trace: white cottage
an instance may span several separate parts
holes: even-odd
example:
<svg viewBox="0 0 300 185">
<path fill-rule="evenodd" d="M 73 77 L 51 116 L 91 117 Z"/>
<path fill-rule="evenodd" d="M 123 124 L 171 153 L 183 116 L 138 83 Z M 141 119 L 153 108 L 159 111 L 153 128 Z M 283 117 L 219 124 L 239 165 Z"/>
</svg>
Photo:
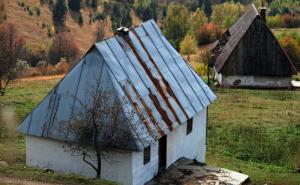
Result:
<svg viewBox="0 0 300 185">
<path fill-rule="evenodd" d="M 124 150 L 124 147 L 111 155 L 110 162 L 103 160 L 101 178 L 116 181 L 126 185 L 141 185 L 152 179 L 162 169 L 166 169 L 181 157 L 195 159 L 200 162 L 205 162 L 206 140 L 207 112 L 208 105 L 216 99 L 215 95 L 191 67 L 187 64 L 166 39 L 155 22 L 150 20 L 133 29 L 119 29 L 119 33 L 115 36 L 95 44 L 87 53 L 73 70 L 64 77 L 58 84 L 28 116 L 19 127 L 19 131 L 26 134 L 26 162 L 28 166 L 51 169 L 58 172 L 73 173 L 95 178 L 96 172 L 82 160 L 82 156 L 73 156 L 62 147 L 63 138 L 60 133 L 52 129 L 62 122 L 70 121 L 76 112 L 71 108 L 74 108 L 75 97 L 85 102 L 87 97 L 84 90 L 89 87 L 110 90 L 116 94 L 126 98 L 128 104 L 123 108 L 135 112 L 134 118 L 141 123 L 139 129 L 143 130 L 142 137 L 147 136 L 147 142 L 136 139 L 133 150 Z M 132 125 L 133 131 L 138 126 Z M 96 163 L 95 159 L 90 159 L 92 162 Z M 140 112 L 144 113 L 142 118 Z"/>
</svg>

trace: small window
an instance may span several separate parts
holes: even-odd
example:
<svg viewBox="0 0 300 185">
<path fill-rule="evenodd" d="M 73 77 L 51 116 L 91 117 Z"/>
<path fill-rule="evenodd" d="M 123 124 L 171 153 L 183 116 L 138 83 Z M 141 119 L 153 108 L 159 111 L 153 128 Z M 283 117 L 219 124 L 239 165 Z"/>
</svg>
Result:
<svg viewBox="0 0 300 185">
<path fill-rule="evenodd" d="M 193 126 L 193 118 L 192 118 L 188 120 L 187 123 L 187 130 L 186 135 L 190 134 L 192 132 Z"/>
<path fill-rule="evenodd" d="M 150 157 L 151 151 L 151 147 L 149 146 L 145 148 L 144 151 L 144 165 L 150 162 L 150 159 L 151 155 Z"/>
</svg>

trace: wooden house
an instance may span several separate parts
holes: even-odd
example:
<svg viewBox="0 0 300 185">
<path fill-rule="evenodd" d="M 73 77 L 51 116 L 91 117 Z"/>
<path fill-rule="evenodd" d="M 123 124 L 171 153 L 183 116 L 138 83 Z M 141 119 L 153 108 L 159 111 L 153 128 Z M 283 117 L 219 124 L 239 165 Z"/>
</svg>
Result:
<svg viewBox="0 0 300 185">
<path fill-rule="evenodd" d="M 216 42 L 212 52 L 213 56 L 210 64 L 213 68 L 215 73 L 214 77 L 218 84 L 223 87 L 234 87 L 257 88 L 289 88 L 291 85 L 291 76 L 297 73 L 296 72 L 295 68 L 289 57 L 279 43 L 272 32 L 266 24 L 266 8 L 262 8 L 259 14 L 254 5 L 252 4 L 244 14 L 240 17 L 236 23 L 232 26 L 223 34 L 221 39 Z"/>
</svg>

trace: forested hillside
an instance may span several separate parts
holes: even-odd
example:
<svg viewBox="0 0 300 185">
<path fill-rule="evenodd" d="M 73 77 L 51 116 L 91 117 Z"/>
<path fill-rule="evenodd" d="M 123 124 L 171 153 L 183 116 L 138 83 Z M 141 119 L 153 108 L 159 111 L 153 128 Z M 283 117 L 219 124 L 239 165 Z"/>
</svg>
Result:
<svg viewBox="0 0 300 185">
<path fill-rule="evenodd" d="M 0 37 L 7 38 L 0 41 L 2 46 L 8 45 L 10 36 L 14 37 L 15 49 L 10 51 L 3 51 L 0 58 L 7 61 L 6 57 L 12 53 L 14 57 L 9 59 L 11 65 L 7 66 L 16 72 L 8 78 L 66 73 L 90 47 L 94 43 L 108 37 L 112 36 L 116 28 L 123 26 L 130 28 L 150 19 L 156 20 L 166 36 L 175 48 L 179 50 L 196 69 L 201 75 L 206 75 L 206 64 L 209 59 L 209 55 L 205 46 L 219 39 L 222 33 L 234 23 L 242 14 L 249 3 L 254 3 L 258 9 L 262 6 L 268 6 L 267 24 L 272 28 L 293 28 L 297 30 L 300 24 L 300 2 L 296 0 L 236 0 L 232 1 L 222 0 L 132 0 L 128 1 L 104 0 L 0 0 L 0 33 Z M 299 49 L 300 45 L 299 32 L 276 33 L 293 60 L 300 63 Z"/>
</svg>

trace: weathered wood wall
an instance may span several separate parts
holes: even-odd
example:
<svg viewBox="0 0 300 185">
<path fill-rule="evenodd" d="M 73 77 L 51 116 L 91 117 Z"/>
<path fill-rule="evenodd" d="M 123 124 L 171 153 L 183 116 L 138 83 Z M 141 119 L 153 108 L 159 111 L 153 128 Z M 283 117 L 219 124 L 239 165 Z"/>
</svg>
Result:
<svg viewBox="0 0 300 185">
<path fill-rule="evenodd" d="M 265 24 L 262 19 L 256 18 L 253 23 L 248 30 L 231 55 L 229 59 L 223 68 L 222 73 L 226 75 L 246 75 L 269 76 L 290 76 L 292 73 L 292 68 L 288 59 L 280 47 L 278 43 L 275 38 Z"/>
</svg>

